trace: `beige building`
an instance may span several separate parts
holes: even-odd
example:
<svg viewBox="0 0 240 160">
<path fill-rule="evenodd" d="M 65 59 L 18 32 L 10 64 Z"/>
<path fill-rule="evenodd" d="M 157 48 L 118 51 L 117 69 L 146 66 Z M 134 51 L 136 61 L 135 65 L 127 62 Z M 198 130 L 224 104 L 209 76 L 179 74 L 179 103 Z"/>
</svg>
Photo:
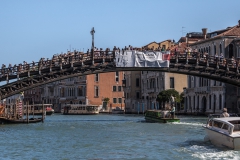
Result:
<svg viewBox="0 0 240 160">
<path fill-rule="evenodd" d="M 148 107 L 145 109 L 158 109 L 167 107 L 165 106 L 159 106 L 159 105 L 156 101 L 157 96 L 161 91 L 170 89 L 174 89 L 179 92 L 180 95 L 183 91 L 183 88 L 187 86 L 187 77 L 186 75 L 171 73 L 162 72 L 150 71 L 142 71 L 141 78 L 141 82 L 142 86 L 141 90 L 142 94 L 142 99 L 143 103 Z M 177 111 L 180 111 L 180 108 L 176 108 Z"/>
<path fill-rule="evenodd" d="M 177 90 L 180 95 L 183 91 L 183 88 L 187 86 L 187 76 L 178 74 L 161 72 L 151 71 L 127 71 L 129 72 L 125 72 L 124 87 L 126 108 L 126 112 L 129 113 L 143 113 L 145 110 L 150 109 L 156 109 L 161 107 L 156 101 L 157 95 L 162 91 L 168 89 L 173 89 Z M 159 43 L 154 42 L 150 43 L 148 45 L 141 47 L 143 48 L 156 49 L 159 47 L 166 49 L 170 49 L 176 45 L 170 40 L 166 40 Z"/>
<path fill-rule="evenodd" d="M 154 50 L 157 49 L 161 49 L 165 50 L 170 49 L 173 45 L 174 47 L 174 42 L 171 40 L 165 40 L 163 41 L 158 43 L 156 42 L 155 41 L 148 44 L 142 47 L 142 48 L 146 48 Z"/>
</svg>

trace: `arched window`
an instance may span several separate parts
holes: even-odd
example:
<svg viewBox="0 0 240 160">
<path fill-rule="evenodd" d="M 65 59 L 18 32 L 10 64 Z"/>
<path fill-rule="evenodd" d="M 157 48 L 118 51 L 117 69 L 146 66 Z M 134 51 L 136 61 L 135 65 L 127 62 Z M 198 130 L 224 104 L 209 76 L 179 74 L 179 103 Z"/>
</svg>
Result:
<svg viewBox="0 0 240 160">
<path fill-rule="evenodd" d="M 219 54 L 223 53 L 222 52 L 222 44 L 220 42 L 219 49 L 220 53 Z"/>
<path fill-rule="evenodd" d="M 211 52 L 211 47 L 209 45 L 209 55 Z"/>
<path fill-rule="evenodd" d="M 209 95 L 209 109 L 211 109 L 211 95 Z"/>
<path fill-rule="evenodd" d="M 199 96 L 197 96 L 197 110 L 199 110 Z"/>
<path fill-rule="evenodd" d="M 219 95 L 219 107 L 220 111 L 222 108 L 222 97 L 223 96 Z"/>
<path fill-rule="evenodd" d="M 195 96 L 193 96 L 193 101 L 194 99 L 193 106 L 193 110 L 195 110 Z"/>
</svg>

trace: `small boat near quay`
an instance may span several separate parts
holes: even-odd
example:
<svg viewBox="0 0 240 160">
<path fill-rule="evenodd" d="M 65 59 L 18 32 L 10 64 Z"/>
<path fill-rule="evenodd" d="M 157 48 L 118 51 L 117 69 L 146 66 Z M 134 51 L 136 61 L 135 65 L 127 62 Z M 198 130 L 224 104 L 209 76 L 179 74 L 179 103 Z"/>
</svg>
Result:
<svg viewBox="0 0 240 160">
<path fill-rule="evenodd" d="M 124 114 L 124 110 L 121 109 L 117 107 L 118 108 L 112 109 L 112 112 L 110 113 L 115 114 Z"/>
<path fill-rule="evenodd" d="M 97 105 L 90 105 L 74 104 L 69 104 L 67 105 L 63 108 L 62 113 L 64 115 L 92 115 L 99 114 L 99 106 Z"/>
<path fill-rule="evenodd" d="M 156 122 L 161 123 L 176 122 L 180 122 L 180 119 L 176 118 L 175 116 L 171 117 L 170 117 L 171 115 L 169 111 L 167 110 L 147 110 L 144 115 L 145 117 L 146 122 Z"/>
<path fill-rule="evenodd" d="M 239 117 L 236 115 L 231 115 L 231 113 L 229 117 L 220 117 L 220 115 L 219 115 L 213 114 L 215 115 L 209 115 L 209 117 L 206 125 L 203 126 L 204 130 L 205 128 L 206 135 L 204 139 L 204 140 L 209 141 L 213 144 L 220 147 L 226 147 L 235 150 L 240 150 L 240 117 Z"/>
<path fill-rule="evenodd" d="M 44 121 L 41 119 L 43 118 L 36 118 L 22 119 L 9 119 L 4 117 L 0 117 L 0 123 L 3 124 L 13 124 L 28 123 L 36 123 Z"/>
</svg>

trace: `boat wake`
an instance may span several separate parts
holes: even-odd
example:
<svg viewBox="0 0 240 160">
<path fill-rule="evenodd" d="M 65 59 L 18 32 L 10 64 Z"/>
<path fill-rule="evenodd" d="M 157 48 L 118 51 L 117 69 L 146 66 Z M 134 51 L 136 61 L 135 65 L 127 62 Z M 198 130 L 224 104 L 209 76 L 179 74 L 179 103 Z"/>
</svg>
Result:
<svg viewBox="0 0 240 160">
<path fill-rule="evenodd" d="M 173 124 L 178 125 L 182 125 L 195 126 L 202 126 L 205 124 L 203 123 L 195 123 L 183 122 L 179 121 L 181 122 L 173 122 Z"/>
<path fill-rule="evenodd" d="M 234 160 L 240 159 L 235 157 L 239 157 L 239 152 L 237 151 L 227 149 L 229 148 L 221 147 L 217 147 L 212 144 L 208 141 L 202 140 L 189 140 L 182 144 L 181 146 L 178 150 L 178 152 L 184 152 L 192 155 L 190 156 L 193 157 L 197 159 L 236 159 Z"/>
</svg>

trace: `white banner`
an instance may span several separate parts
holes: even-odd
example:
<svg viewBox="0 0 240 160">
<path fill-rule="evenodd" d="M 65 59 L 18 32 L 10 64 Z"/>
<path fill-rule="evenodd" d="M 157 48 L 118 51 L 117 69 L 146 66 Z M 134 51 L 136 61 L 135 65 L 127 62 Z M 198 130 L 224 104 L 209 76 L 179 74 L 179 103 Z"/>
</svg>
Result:
<svg viewBox="0 0 240 160">
<path fill-rule="evenodd" d="M 170 59 L 170 52 L 151 51 L 144 51 L 146 52 L 137 51 L 133 50 L 135 51 L 124 51 L 116 52 L 116 67 L 169 67 Z"/>
</svg>

